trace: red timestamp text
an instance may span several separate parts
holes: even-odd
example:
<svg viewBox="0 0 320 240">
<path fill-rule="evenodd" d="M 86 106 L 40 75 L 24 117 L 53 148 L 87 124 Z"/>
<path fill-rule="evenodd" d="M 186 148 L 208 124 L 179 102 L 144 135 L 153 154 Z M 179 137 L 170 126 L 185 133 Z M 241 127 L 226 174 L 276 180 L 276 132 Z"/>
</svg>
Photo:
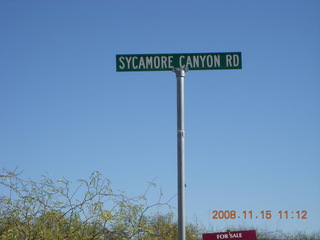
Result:
<svg viewBox="0 0 320 240">
<path fill-rule="evenodd" d="M 283 210 L 276 211 L 274 212 L 270 210 L 254 211 L 251 210 L 247 211 L 248 210 L 238 212 L 234 210 L 216 210 L 212 211 L 213 214 L 212 219 L 270 219 L 274 218 L 281 219 L 303 219 L 301 220 L 307 219 L 308 212 L 305 210 L 291 211 L 287 210 L 283 211 Z"/>
</svg>

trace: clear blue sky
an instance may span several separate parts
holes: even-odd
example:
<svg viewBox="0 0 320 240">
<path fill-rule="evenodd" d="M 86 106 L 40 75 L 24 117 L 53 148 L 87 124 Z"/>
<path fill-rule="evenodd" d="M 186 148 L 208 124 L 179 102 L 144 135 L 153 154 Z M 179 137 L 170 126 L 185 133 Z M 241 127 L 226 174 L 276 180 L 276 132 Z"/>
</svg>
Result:
<svg viewBox="0 0 320 240">
<path fill-rule="evenodd" d="M 234 225 L 258 226 L 273 231 L 280 229 L 286 232 L 299 231 L 320 231 L 320 0 L 224 1 L 169 1 L 125 0 L 93 1 L 49 0 L 33 1 L 0 0 L 0 166 L 11 169 L 18 167 L 24 178 L 38 179 L 47 172 L 55 178 L 64 177 L 72 181 L 88 177 L 96 169 L 112 181 L 114 188 L 126 191 L 131 197 L 143 193 L 149 181 L 155 180 L 167 200 L 176 194 L 176 80 L 173 72 L 116 72 L 115 54 L 230 52 L 242 52 L 243 70 L 203 71 L 187 72 L 185 86 L 186 170 L 186 200 L 187 220 L 192 221 L 197 217 L 204 225 L 219 228 Z M 255 219 L 211 220 L 213 210 L 253 211 L 255 217 L 261 211 L 271 210 L 274 216 L 269 220 Z M 279 220 L 279 210 L 286 211 L 308 210 L 307 220 L 287 219 Z M 158 190 L 152 190 L 151 199 L 158 194 Z M 171 205 L 177 205 L 175 197 Z"/>
</svg>

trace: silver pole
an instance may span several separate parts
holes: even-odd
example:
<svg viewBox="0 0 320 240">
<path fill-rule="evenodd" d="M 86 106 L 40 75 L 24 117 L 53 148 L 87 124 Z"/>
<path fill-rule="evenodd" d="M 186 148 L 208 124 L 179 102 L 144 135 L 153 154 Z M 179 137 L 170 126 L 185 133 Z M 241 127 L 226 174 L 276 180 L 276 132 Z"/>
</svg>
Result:
<svg viewBox="0 0 320 240">
<path fill-rule="evenodd" d="M 177 83 L 177 157 L 178 179 L 178 240 L 186 240 L 185 221 L 185 164 L 184 141 L 185 137 L 184 122 L 184 83 L 185 73 L 188 69 L 181 68 L 172 70 L 176 73 Z"/>
</svg>

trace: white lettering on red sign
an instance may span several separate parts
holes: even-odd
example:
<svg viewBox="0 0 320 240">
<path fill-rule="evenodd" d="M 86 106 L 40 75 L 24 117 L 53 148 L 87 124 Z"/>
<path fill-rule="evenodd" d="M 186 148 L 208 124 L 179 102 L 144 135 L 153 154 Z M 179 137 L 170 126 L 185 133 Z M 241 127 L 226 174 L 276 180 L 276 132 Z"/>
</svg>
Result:
<svg viewBox="0 0 320 240">
<path fill-rule="evenodd" d="M 218 236 L 217 234 L 217 239 L 228 239 L 228 234 L 219 234 Z"/>
<path fill-rule="evenodd" d="M 230 233 L 219 234 L 217 235 L 217 239 L 242 239 L 242 233 L 236 233 L 228 232 Z"/>
</svg>

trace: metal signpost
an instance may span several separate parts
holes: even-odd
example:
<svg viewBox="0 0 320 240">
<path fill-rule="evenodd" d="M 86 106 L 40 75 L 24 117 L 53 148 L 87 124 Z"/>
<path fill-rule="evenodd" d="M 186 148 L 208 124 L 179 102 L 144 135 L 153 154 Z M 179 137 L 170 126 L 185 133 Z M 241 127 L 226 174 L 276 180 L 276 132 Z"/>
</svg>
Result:
<svg viewBox="0 0 320 240">
<path fill-rule="evenodd" d="M 116 55 L 116 66 L 117 72 L 155 71 L 171 71 L 175 72 L 177 81 L 177 159 L 178 191 L 178 240 L 186 240 L 185 223 L 185 155 L 184 144 L 185 140 L 184 119 L 184 83 L 185 73 L 189 70 L 221 70 L 242 69 L 242 63 L 241 52 L 230 52 L 226 53 L 209 53 L 175 54 L 158 54 Z"/>
</svg>

